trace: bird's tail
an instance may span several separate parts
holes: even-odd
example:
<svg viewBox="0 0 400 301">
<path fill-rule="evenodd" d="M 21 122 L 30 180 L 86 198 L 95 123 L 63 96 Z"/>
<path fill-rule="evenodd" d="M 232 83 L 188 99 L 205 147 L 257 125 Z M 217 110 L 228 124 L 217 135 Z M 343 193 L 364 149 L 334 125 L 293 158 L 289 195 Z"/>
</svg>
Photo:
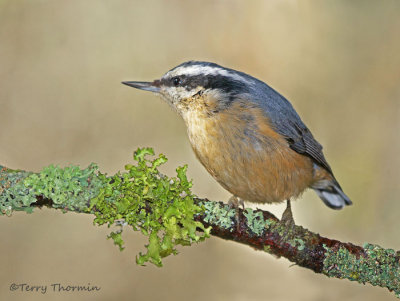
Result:
<svg viewBox="0 0 400 301">
<path fill-rule="evenodd" d="M 320 183 L 313 188 L 325 204 L 329 207 L 333 209 L 341 209 L 347 205 L 351 205 L 352 203 L 348 196 L 343 192 L 340 186 L 334 179 L 333 181 L 321 181 L 325 184 Z"/>
</svg>

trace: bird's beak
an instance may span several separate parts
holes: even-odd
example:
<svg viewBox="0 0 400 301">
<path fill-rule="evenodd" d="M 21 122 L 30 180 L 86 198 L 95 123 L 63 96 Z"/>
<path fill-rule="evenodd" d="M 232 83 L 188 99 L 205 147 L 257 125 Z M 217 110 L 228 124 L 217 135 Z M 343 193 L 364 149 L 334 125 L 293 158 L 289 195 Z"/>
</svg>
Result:
<svg viewBox="0 0 400 301">
<path fill-rule="evenodd" d="M 143 90 L 152 92 L 159 93 L 160 91 L 160 81 L 158 80 L 156 80 L 152 82 L 148 82 L 130 81 L 125 81 L 121 83 L 127 85 L 129 85 L 128 86 Z"/>
</svg>

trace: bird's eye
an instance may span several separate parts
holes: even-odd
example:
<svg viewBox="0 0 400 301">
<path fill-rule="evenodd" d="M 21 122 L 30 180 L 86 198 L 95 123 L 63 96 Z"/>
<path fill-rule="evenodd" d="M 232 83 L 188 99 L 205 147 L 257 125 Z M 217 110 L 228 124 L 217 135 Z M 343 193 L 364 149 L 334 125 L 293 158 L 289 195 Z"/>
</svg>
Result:
<svg viewBox="0 0 400 301">
<path fill-rule="evenodd" d="M 177 77 L 174 77 L 172 80 L 172 81 L 174 85 L 175 86 L 179 86 L 182 82 L 181 78 Z"/>
</svg>

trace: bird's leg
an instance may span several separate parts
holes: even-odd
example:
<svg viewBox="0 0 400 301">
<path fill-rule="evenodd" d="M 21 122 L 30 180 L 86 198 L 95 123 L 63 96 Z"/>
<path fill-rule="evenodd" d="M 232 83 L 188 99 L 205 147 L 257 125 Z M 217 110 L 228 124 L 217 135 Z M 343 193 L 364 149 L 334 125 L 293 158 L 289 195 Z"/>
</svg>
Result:
<svg viewBox="0 0 400 301">
<path fill-rule="evenodd" d="M 291 203 L 289 199 L 287 201 L 287 206 L 285 210 L 282 215 L 282 217 L 280 222 L 286 225 L 290 226 L 294 226 L 295 224 L 292 213 L 291 207 Z"/>
<path fill-rule="evenodd" d="M 228 201 L 228 205 L 232 208 L 234 208 L 238 209 L 240 205 L 241 205 L 243 209 L 245 208 L 244 205 L 244 201 L 236 196 L 233 195 Z"/>
<path fill-rule="evenodd" d="M 236 196 L 234 194 L 228 201 L 228 205 L 232 208 L 234 208 L 236 212 L 235 217 L 237 229 L 238 233 L 240 230 L 240 217 L 239 212 L 240 214 L 239 207 L 241 204 L 244 211 L 244 201 Z"/>
</svg>

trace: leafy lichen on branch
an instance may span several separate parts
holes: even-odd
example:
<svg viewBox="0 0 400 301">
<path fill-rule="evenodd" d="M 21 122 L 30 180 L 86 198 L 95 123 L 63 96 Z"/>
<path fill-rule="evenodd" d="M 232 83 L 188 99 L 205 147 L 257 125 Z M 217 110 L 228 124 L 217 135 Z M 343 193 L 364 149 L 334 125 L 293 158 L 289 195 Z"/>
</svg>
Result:
<svg viewBox="0 0 400 301">
<path fill-rule="evenodd" d="M 149 261 L 158 266 L 162 266 L 161 258 L 177 253 L 176 245 L 189 245 L 193 242 L 203 241 L 209 234 L 211 228 L 205 228 L 202 223 L 194 220 L 194 215 L 201 213 L 205 210 L 194 203 L 194 197 L 191 191 L 192 183 L 187 180 L 186 174 L 187 166 L 177 168 L 177 178 L 169 178 L 160 174 L 157 168 L 168 160 L 162 154 L 152 160 L 147 160 L 146 155 L 154 155 L 153 149 L 148 148 L 136 150 L 134 155 L 137 165 L 129 164 L 125 166 L 126 172 L 117 174 L 111 177 L 101 176 L 102 180 L 105 184 L 100 190 L 99 195 L 92 199 L 89 210 L 93 210 L 96 216 L 94 223 L 101 225 L 107 223 L 109 227 L 117 221 L 129 225 L 135 230 L 140 230 L 145 235 L 150 236 L 146 254 L 141 254 L 136 258 L 138 265 Z M 121 237 L 122 227 L 120 231 L 112 232 L 109 237 L 123 250 L 123 241 Z"/>
<path fill-rule="evenodd" d="M 57 166 L 50 165 L 38 173 L 11 170 L 3 167 L 0 170 L 0 214 L 11 215 L 12 211 L 24 211 L 31 213 L 39 199 L 49 199 L 48 206 L 61 209 L 65 212 L 70 211 L 93 213 L 97 216 L 93 222 L 99 225 L 106 224 L 129 225 L 135 230 L 139 230 L 145 235 L 150 236 L 146 254 L 138 254 L 137 263 L 142 264 L 149 262 L 162 267 L 162 258 L 177 253 L 176 245 L 189 245 L 194 242 L 202 241 L 209 236 L 211 227 L 205 228 L 201 222 L 194 220 L 194 216 L 205 211 L 204 206 L 198 205 L 194 202 L 194 196 L 191 191 L 192 184 L 186 177 L 187 166 L 177 168 L 177 177 L 169 178 L 160 174 L 157 168 L 168 160 L 162 154 L 152 160 L 147 159 L 147 155 L 154 155 L 154 151 L 150 148 L 137 149 L 134 155 L 137 165 L 129 164 L 125 166 L 125 172 L 110 176 L 100 173 L 96 164 L 91 164 L 85 169 L 81 169 L 77 166 L 68 166 L 64 168 Z M 122 251 L 124 242 L 121 236 L 123 227 L 118 231 L 113 231 L 109 236 Z"/>
</svg>

